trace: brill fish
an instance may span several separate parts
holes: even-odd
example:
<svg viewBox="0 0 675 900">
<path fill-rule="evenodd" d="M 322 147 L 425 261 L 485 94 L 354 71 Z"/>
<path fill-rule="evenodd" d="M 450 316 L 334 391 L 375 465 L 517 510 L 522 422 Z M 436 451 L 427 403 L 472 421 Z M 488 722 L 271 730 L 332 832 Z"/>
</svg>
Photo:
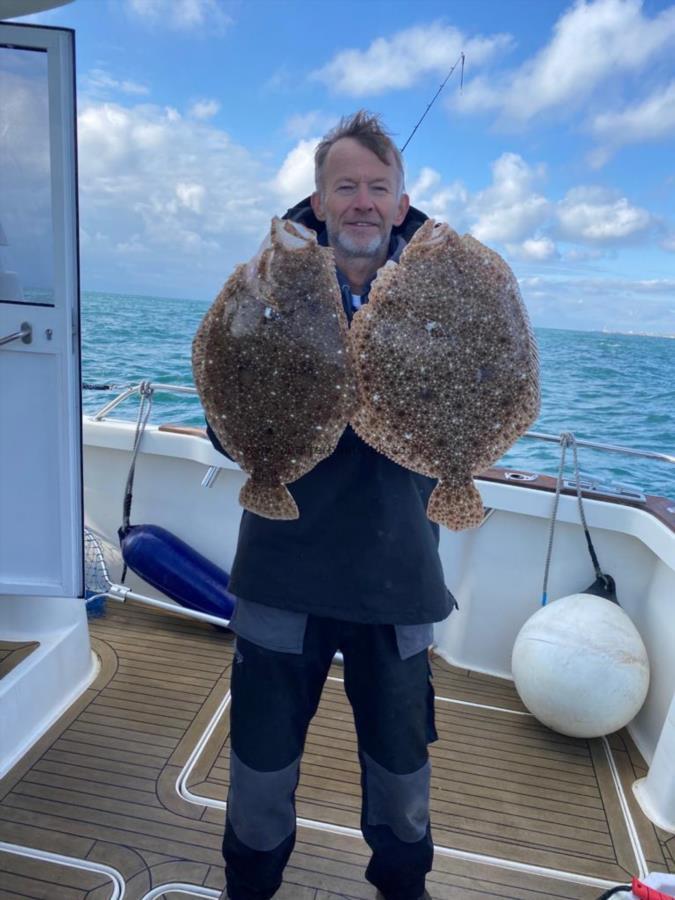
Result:
<svg viewBox="0 0 675 900">
<path fill-rule="evenodd" d="M 475 527 L 483 520 L 483 505 L 472 476 L 495 462 L 536 419 L 540 406 L 539 363 L 536 343 L 514 274 L 500 256 L 469 235 L 461 237 L 446 224 L 428 220 L 417 230 L 397 263 L 389 262 L 380 270 L 371 290 L 369 302 L 354 315 L 350 332 L 359 393 L 359 407 L 350 422 L 362 439 L 392 460 L 412 470 L 439 479 L 426 508 L 429 518 L 454 530 Z"/>
<path fill-rule="evenodd" d="M 193 342 L 193 376 L 207 419 L 226 451 L 250 477 L 240 491 L 240 504 L 256 514 L 273 519 L 296 519 L 300 512 L 286 484 L 296 480 L 333 452 L 356 404 L 356 384 L 347 338 L 347 322 L 335 273 L 333 250 L 318 245 L 315 233 L 300 224 L 274 218 L 267 241 L 252 262 L 238 266 L 217 297 L 199 327 Z"/>
</svg>

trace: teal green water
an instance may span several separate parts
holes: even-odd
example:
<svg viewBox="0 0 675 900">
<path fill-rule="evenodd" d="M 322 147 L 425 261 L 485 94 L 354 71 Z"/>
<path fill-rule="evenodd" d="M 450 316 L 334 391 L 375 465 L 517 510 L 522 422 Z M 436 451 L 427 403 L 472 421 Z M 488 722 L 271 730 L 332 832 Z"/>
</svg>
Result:
<svg viewBox="0 0 675 900">
<path fill-rule="evenodd" d="M 541 361 L 542 411 L 532 430 L 557 434 L 566 429 L 580 438 L 635 448 L 675 454 L 675 339 L 550 329 L 536 329 Z M 82 299 L 83 382 L 125 384 L 148 380 L 168 384 L 192 385 L 190 359 L 192 338 L 208 306 L 208 302 L 85 292 Z M 675 499 L 675 465 L 580 448 L 581 474 L 633 485 L 646 492 Z M 559 446 L 522 437 L 499 463 L 555 476 L 559 470 Z M 204 425 L 198 398 L 157 393 L 151 421 Z M 95 412 L 112 396 L 108 393 L 84 390 L 84 411 Z M 127 400 L 114 414 L 115 418 L 136 419 L 137 400 Z M 571 473 L 571 451 L 566 472 Z"/>
</svg>

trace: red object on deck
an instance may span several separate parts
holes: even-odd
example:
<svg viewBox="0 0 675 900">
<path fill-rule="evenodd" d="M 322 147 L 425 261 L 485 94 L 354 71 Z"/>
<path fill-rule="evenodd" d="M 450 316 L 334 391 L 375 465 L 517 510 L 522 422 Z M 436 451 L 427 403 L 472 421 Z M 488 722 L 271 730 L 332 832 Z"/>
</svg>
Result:
<svg viewBox="0 0 675 900">
<path fill-rule="evenodd" d="M 645 885 L 635 877 L 633 877 L 631 887 L 633 894 L 641 900 L 675 900 L 672 894 L 667 894 L 649 887 Z"/>
</svg>

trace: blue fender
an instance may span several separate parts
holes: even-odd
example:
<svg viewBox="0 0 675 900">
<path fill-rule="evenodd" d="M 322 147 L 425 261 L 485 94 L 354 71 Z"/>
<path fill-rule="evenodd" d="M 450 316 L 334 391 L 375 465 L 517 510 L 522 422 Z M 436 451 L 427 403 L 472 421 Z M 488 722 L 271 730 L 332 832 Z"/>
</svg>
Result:
<svg viewBox="0 0 675 900">
<path fill-rule="evenodd" d="M 156 525 L 143 524 L 123 527 L 118 531 L 123 559 L 128 567 L 147 582 L 184 607 L 226 619 L 231 618 L 236 599 L 228 590 L 229 575 L 168 530 Z"/>
</svg>

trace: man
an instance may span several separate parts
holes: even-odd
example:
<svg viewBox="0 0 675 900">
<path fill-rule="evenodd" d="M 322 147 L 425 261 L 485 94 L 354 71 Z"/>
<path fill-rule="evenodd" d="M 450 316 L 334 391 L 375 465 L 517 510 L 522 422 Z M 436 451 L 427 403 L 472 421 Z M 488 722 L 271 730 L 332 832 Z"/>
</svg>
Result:
<svg viewBox="0 0 675 900">
<path fill-rule="evenodd" d="M 433 854 L 428 808 L 430 771 L 427 744 L 436 739 L 427 649 L 432 639 L 432 623 L 445 619 L 455 604 L 444 583 L 438 552 L 438 528 L 424 513 L 434 482 L 401 467 L 369 447 L 348 426 L 333 454 L 289 487 L 301 514 L 297 521 L 272 521 L 244 511 L 229 587 L 239 599 L 231 625 L 238 637 L 232 675 L 230 785 L 223 849 L 227 883 L 223 896 L 236 900 L 269 900 L 277 890 L 295 841 L 295 792 L 306 734 L 335 652 L 343 651 L 345 689 L 354 712 L 362 774 L 362 832 L 373 853 L 365 875 L 384 900 L 422 900 Z M 409 206 L 400 154 L 376 118 L 360 111 L 334 128 L 316 149 L 316 192 L 286 214 L 317 231 L 319 242 L 332 246 L 347 318 L 367 299 L 371 281 L 387 259 L 396 259 L 425 216 Z M 222 450 L 210 427 L 214 446 Z"/>
</svg>

